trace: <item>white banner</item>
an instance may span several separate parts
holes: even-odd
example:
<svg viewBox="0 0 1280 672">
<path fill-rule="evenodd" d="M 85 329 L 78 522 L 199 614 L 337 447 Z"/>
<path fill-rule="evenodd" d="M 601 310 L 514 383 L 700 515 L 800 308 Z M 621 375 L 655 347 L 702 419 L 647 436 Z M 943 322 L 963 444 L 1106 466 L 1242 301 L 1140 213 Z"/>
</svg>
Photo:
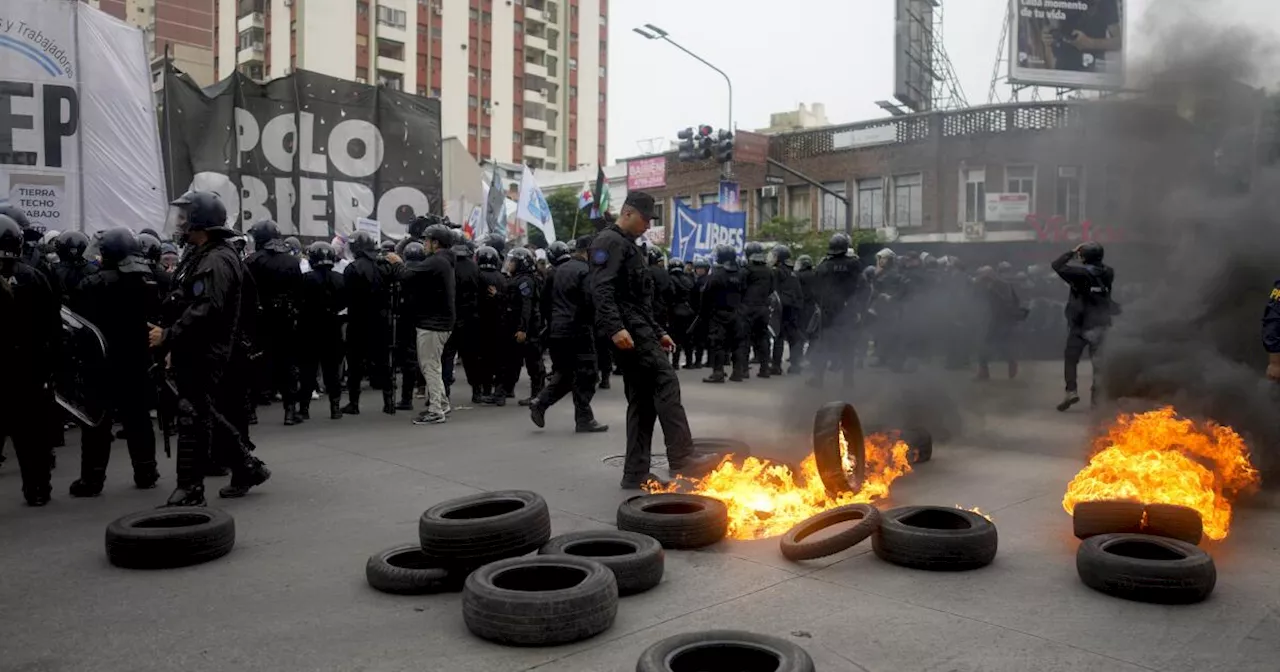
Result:
<svg viewBox="0 0 1280 672">
<path fill-rule="evenodd" d="M 0 199 L 21 208 L 33 224 L 53 230 L 77 229 L 91 232 L 125 225 L 136 230 L 163 225 L 167 208 L 150 76 L 142 32 L 82 3 L 59 0 L 8 0 L 0 17 Z"/>
<path fill-rule="evenodd" d="M 1023 222 L 1030 213 L 1031 195 L 1024 193 L 987 193 L 985 204 L 985 222 Z"/>
</svg>

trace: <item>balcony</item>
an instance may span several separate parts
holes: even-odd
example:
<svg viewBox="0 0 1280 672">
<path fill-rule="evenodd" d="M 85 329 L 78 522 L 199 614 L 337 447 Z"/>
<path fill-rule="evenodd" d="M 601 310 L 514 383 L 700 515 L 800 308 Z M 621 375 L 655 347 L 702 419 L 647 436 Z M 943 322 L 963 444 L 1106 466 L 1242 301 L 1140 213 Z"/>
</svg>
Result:
<svg viewBox="0 0 1280 672">
<path fill-rule="evenodd" d="M 259 12 L 254 12 L 249 14 L 240 16 L 237 21 L 237 28 L 238 32 L 243 32 L 254 28 L 262 30 L 265 28 L 264 15 Z"/>
<path fill-rule="evenodd" d="M 549 47 L 548 40 L 543 36 L 534 35 L 530 33 L 525 33 L 525 43 L 526 49 L 535 49 L 542 52 L 547 51 Z"/>
<path fill-rule="evenodd" d="M 549 75 L 548 69 L 539 61 L 531 60 L 527 56 L 524 65 L 524 70 L 527 75 L 534 75 L 545 78 Z"/>
<path fill-rule="evenodd" d="M 547 150 L 542 146 L 527 144 L 523 144 L 523 153 L 526 158 L 535 158 L 545 160 L 548 156 Z"/>
<path fill-rule="evenodd" d="M 523 122 L 524 128 L 528 131 L 544 132 L 547 130 L 546 115 L 546 110 L 544 105 L 530 102 L 526 99 L 523 109 L 523 114 L 524 118 Z M 526 135 L 526 142 L 530 136 Z"/>
<path fill-rule="evenodd" d="M 264 45 L 260 42 L 250 44 L 245 48 L 241 48 L 237 53 L 236 62 L 242 64 L 264 61 Z"/>
</svg>

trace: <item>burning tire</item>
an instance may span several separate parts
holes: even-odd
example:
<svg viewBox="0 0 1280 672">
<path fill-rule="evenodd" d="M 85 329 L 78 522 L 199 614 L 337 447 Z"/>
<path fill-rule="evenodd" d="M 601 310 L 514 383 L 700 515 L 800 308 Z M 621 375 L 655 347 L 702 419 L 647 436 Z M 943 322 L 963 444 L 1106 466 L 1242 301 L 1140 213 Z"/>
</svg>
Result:
<svg viewBox="0 0 1280 672">
<path fill-rule="evenodd" d="M 874 553 L 881 559 L 894 564 L 910 568 L 939 571 L 958 571 L 980 568 L 991 563 L 997 553 L 998 537 L 994 524 L 978 513 L 957 508 L 926 506 L 909 506 L 892 509 L 883 513 L 880 525 L 872 537 Z"/>
<path fill-rule="evenodd" d="M 233 549 L 235 541 L 235 520 L 227 513 L 218 509 L 199 507 L 171 507 L 125 515 L 107 526 L 105 536 L 106 553 L 110 563 L 121 568 L 150 569 L 181 567 L 202 563 L 224 556 Z"/>
<path fill-rule="evenodd" d="M 366 565 L 366 579 L 370 586 L 379 591 L 393 594 L 410 595 L 428 594 L 461 590 L 465 576 L 465 571 L 445 569 L 425 557 L 419 544 L 401 544 L 372 555 Z"/>
<path fill-rule="evenodd" d="M 694 454 L 712 454 L 724 456 L 731 455 L 739 460 L 752 456 L 749 444 L 739 440 L 726 438 L 694 438 L 692 442 Z"/>
<path fill-rule="evenodd" d="M 617 583 L 619 595 L 629 595 L 647 591 L 660 583 L 664 572 L 664 552 L 660 543 L 654 538 L 633 532 L 609 530 L 570 532 L 551 539 L 539 551 L 539 555 L 569 555 L 593 559 L 613 571 Z"/>
<path fill-rule="evenodd" d="M 830 402 L 819 409 L 815 415 L 813 435 L 813 452 L 821 480 L 829 493 L 834 496 L 859 490 L 866 475 L 864 436 L 861 423 L 853 406 L 844 402 Z M 848 453 L 850 470 L 846 468 L 846 449 Z"/>
<path fill-rule="evenodd" d="M 717 630 L 685 633 L 666 638 L 652 645 L 641 654 L 635 672 L 681 672 L 687 670 L 740 670 L 746 672 L 814 672 L 815 667 L 810 655 L 802 648 L 784 639 L 742 631 Z"/>
<path fill-rule="evenodd" d="M 1076 537 L 1083 540 L 1100 534 L 1117 533 L 1138 533 L 1142 531 L 1142 521 L 1145 507 L 1142 503 L 1129 501 L 1084 501 L 1076 504 L 1073 511 L 1073 530 Z"/>
<path fill-rule="evenodd" d="M 523 555 L 535 551 L 550 538 L 550 517 L 545 499 L 533 492 L 512 490 L 483 493 L 450 500 L 428 508 L 419 520 L 419 534 L 422 552 L 427 560 L 448 567 L 477 567 L 500 559 Z"/>
<path fill-rule="evenodd" d="M 828 556 L 850 548 L 866 539 L 880 526 L 881 514 L 874 506 L 863 504 L 854 504 L 839 507 L 822 512 L 801 522 L 786 533 L 780 540 L 780 548 L 783 556 L 792 561 L 799 561 Z M 835 534 L 818 540 L 807 540 L 808 537 L 830 526 L 857 519 L 856 525 Z"/>
<path fill-rule="evenodd" d="M 618 588 L 613 572 L 595 560 L 565 555 L 541 555 L 532 557 L 501 560 L 480 568 L 466 578 L 462 601 L 464 621 L 471 632 L 484 639 L 505 644 L 528 646 L 541 646 L 563 644 L 586 639 L 610 628 L 617 614 Z"/>
<path fill-rule="evenodd" d="M 1083 583 L 1093 589 L 1113 596 L 1136 601 L 1165 604 L 1188 604 L 1202 601 L 1208 597 L 1216 584 L 1216 569 L 1212 558 L 1200 548 L 1179 540 L 1140 534 L 1105 534 L 1089 538 L 1080 544 L 1077 555 L 1077 571 Z"/>
<path fill-rule="evenodd" d="M 655 538 L 664 548 L 690 549 L 708 546 L 723 539 L 728 530 L 728 510 L 723 502 L 707 496 L 664 493 L 632 497 L 621 504 L 617 512 L 617 526 L 619 530 L 635 532 Z"/>
<path fill-rule="evenodd" d="M 902 431 L 902 440 L 907 443 L 909 447 L 908 460 L 910 464 L 917 464 L 927 462 L 931 460 L 933 445 L 933 437 L 928 430 L 917 428 Z"/>
<path fill-rule="evenodd" d="M 1146 517 L 1143 527 L 1143 533 L 1175 539 L 1195 545 L 1199 545 L 1203 535 L 1203 526 L 1200 514 L 1190 507 L 1166 504 L 1148 504 L 1145 509 Z"/>
</svg>

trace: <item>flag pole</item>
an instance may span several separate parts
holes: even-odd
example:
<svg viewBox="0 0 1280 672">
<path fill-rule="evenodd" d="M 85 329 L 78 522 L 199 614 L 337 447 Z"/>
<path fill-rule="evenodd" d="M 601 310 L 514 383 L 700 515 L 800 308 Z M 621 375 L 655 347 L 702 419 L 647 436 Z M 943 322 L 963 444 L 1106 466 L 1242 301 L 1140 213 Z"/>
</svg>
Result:
<svg viewBox="0 0 1280 672">
<path fill-rule="evenodd" d="M 580 218 L 581 209 L 575 209 L 575 217 L 572 229 L 572 237 L 575 241 L 577 237 L 576 233 L 578 222 L 579 216 Z"/>
</svg>

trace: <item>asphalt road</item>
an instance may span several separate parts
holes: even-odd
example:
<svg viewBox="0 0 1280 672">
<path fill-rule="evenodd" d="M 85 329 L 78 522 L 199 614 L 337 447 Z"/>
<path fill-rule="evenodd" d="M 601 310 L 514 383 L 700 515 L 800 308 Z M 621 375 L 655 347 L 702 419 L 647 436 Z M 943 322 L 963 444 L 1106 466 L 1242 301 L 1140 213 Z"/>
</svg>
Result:
<svg viewBox="0 0 1280 672">
<path fill-rule="evenodd" d="M 122 442 L 116 442 L 109 482 L 101 498 L 74 501 L 65 494 L 78 466 L 77 435 L 60 451 L 53 503 L 38 511 L 23 506 L 13 457 L 0 469 L 0 671 L 379 671 L 630 671 L 641 650 L 665 636 L 698 629 L 735 628 L 782 636 L 808 649 L 821 671 L 1047 672 L 1051 671 L 1276 671 L 1280 650 L 1280 512 L 1257 504 L 1241 511 L 1227 541 L 1204 544 L 1217 561 L 1218 581 L 1214 595 L 1201 605 L 1171 607 L 1120 601 L 1085 588 L 1075 574 L 1076 541 L 1060 504 L 1065 485 L 1083 463 L 1092 426 L 1107 414 L 1052 411 L 1060 393 L 1058 364 L 1024 367 L 1021 380 L 972 383 L 964 373 L 863 374 L 856 393 L 808 390 L 795 377 L 716 386 L 695 382 L 706 371 L 681 373 L 694 435 L 743 437 L 758 454 L 798 461 L 808 449 L 813 412 L 823 400 L 855 398 L 867 424 L 892 424 L 903 408 L 946 425 L 931 461 L 898 481 L 886 505 L 923 504 L 976 506 L 992 515 L 1000 533 L 1000 552 L 991 567 L 964 573 L 926 573 L 888 565 L 875 558 L 868 543 L 819 561 L 792 564 L 779 555 L 776 540 L 726 541 L 698 552 L 668 551 L 664 583 L 648 593 L 623 599 L 613 628 L 586 642 L 548 649 L 504 648 L 472 637 L 462 623 L 459 594 L 397 598 L 368 588 L 363 563 L 377 549 L 416 539 L 417 517 L 432 503 L 482 490 L 533 489 L 549 500 L 555 532 L 612 527 L 617 504 L 629 494 L 618 489 L 620 470 L 609 458 L 623 453 L 622 386 L 597 396 L 597 415 L 614 429 L 604 435 L 575 435 L 568 400 L 548 413 L 548 428 L 538 431 L 519 406 L 457 410 L 446 425 L 414 427 L 407 413 L 383 417 L 367 394 L 365 414 L 331 422 L 324 413 L 300 427 L 281 427 L 279 405 L 262 410 L 254 438 L 275 476 L 242 500 L 213 500 L 237 519 L 237 544 L 231 555 L 205 565 L 168 571 L 129 571 L 109 566 L 103 552 L 104 528 L 113 518 L 162 503 L 173 484 L 173 462 L 163 461 L 160 489 L 134 491 Z"/>
</svg>

